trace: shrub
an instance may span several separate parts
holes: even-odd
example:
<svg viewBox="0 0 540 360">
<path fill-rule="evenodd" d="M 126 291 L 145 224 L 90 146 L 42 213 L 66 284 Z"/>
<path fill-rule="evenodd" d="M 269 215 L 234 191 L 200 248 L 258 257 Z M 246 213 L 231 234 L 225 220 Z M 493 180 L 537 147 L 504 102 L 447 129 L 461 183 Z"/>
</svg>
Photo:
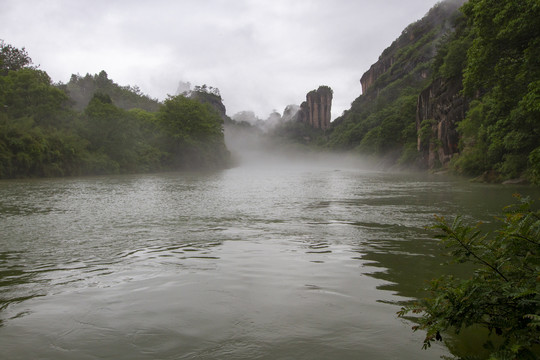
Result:
<svg viewBox="0 0 540 360">
<path fill-rule="evenodd" d="M 490 334 L 494 332 L 502 340 L 496 344 L 487 339 L 483 347 L 489 351 L 491 359 L 538 359 L 540 343 L 540 210 L 533 210 L 533 203 L 518 196 L 520 203 L 505 208 L 504 215 L 500 220 L 500 228 L 492 233 L 484 233 L 476 226 L 466 225 L 459 216 L 450 225 L 443 217 L 438 217 L 436 224 L 431 228 L 439 230 L 437 237 L 448 250 L 454 261 L 458 263 L 472 263 L 475 269 L 469 279 L 458 279 L 448 275 L 431 281 L 429 289 L 430 296 L 404 308 L 397 314 L 402 317 L 411 312 L 421 315 L 414 330 L 425 330 L 424 348 L 429 348 L 434 340 L 442 340 L 442 336 L 449 331 L 459 332 L 471 326 L 484 327 Z"/>
</svg>

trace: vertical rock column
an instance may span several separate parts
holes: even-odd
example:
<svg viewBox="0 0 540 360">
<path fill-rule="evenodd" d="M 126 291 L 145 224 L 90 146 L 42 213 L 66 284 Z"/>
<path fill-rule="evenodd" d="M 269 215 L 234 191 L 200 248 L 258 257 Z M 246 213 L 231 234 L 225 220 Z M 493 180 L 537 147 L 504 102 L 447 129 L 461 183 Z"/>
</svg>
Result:
<svg viewBox="0 0 540 360">
<path fill-rule="evenodd" d="M 324 130 L 330 127 L 331 113 L 331 108 L 333 93 L 329 87 L 325 86 L 321 86 L 316 90 L 310 91 L 306 96 L 306 102 L 302 103 L 301 108 L 302 115 L 300 117 L 301 121 L 315 128 Z"/>
<path fill-rule="evenodd" d="M 321 109 L 323 122 L 322 120 L 321 124 L 321 128 L 324 130 L 328 129 L 330 127 L 331 113 L 331 108 L 333 95 L 331 89 L 327 88 L 329 89 L 324 89 L 321 94 Z"/>
</svg>

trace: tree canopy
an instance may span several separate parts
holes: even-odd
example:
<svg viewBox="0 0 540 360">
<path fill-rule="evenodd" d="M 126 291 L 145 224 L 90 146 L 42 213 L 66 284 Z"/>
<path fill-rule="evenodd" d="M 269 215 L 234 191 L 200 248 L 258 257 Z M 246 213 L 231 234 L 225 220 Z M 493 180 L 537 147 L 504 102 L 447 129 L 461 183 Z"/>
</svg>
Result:
<svg viewBox="0 0 540 360">
<path fill-rule="evenodd" d="M 32 61 L 24 47 L 19 49 L 9 44 L 6 44 L 4 40 L 0 39 L 0 75 L 6 75 L 9 71 L 14 70 L 18 70 L 28 66 L 32 64 Z"/>
<path fill-rule="evenodd" d="M 223 120 L 220 115 L 210 104 L 185 97 L 184 95 L 171 96 L 165 100 L 164 104 L 160 109 L 157 115 L 157 123 L 159 126 L 170 139 L 167 143 L 167 147 L 169 152 L 174 155 L 173 164 L 179 161 L 189 162 L 193 166 L 207 166 L 203 158 L 207 159 L 210 163 L 214 162 L 218 163 L 224 161 L 228 158 L 228 152 L 225 148 L 224 144 L 223 127 Z"/>
</svg>

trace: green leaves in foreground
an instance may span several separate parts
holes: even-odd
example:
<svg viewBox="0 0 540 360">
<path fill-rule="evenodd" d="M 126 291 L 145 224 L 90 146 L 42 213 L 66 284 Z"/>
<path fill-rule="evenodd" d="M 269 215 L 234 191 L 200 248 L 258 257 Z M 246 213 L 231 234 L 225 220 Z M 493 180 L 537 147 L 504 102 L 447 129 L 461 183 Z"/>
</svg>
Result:
<svg viewBox="0 0 540 360">
<path fill-rule="evenodd" d="M 421 315 L 414 330 L 426 330 L 424 348 L 429 348 L 434 340 L 441 340 L 445 332 L 453 332 L 457 334 L 464 329 L 473 325 L 487 329 L 490 335 L 494 333 L 499 341 L 494 345 L 487 337 L 484 347 L 490 353 L 490 359 L 537 359 L 540 348 L 540 210 L 533 210 L 533 203 L 518 197 L 521 202 L 505 208 L 499 229 L 493 233 L 484 233 L 479 230 L 479 225 L 473 226 L 465 224 L 459 216 L 451 224 L 441 217 L 437 217 L 436 224 L 431 228 L 439 231 L 437 236 L 457 263 L 472 263 L 475 269 L 468 279 L 457 279 L 451 276 L 444 276 L 431 281 L 429 288 L 430 296 L 402 309 L 398 314 L 401 318 L 411 312 Z"/>
</svg>

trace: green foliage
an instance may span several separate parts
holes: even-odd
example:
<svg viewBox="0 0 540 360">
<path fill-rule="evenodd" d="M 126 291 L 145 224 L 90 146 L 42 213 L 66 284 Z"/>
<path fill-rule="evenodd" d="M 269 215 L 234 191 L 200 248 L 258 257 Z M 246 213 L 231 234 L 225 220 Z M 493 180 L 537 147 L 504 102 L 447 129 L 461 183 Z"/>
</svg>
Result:
<svg viewBox="0 0 540 360">
<path fill-rule="evenodd" d="M 522 67 L 528 63 L 532 65 L 539 62 L 533 56 L 538 54 L 538 44 L 540 32 L 540 20 L 539 16 L 540 6 L 537 0 L 511 1 L 502 2 L 494 0 L 472 0 L 464 5 L 463 10 L 472 25 L 475 37 L 468 55 L 470 59 L 465 74 L 464 84 L 467 92 L 471 93 L 477 90 L 488 89 L 516 80 L 515 78 L 506 78 L 516 71 L 539 71 L 533 68 L 527 70 Z M 524 81 L 529 79 L 517 79 Z"/>
<path fill-rule="evenodd" d="M 207 104 L 216 110 L 223 120 L 226 121 L 230 120 L 226 114 L 226 109 L 222 101 L 219 89 L 214 87 L 204 84 L 201 86 L 195 86 L 193 91 L 190 92 L 185 96 L 192 100 L 195 100 L 201 103 Z"/>
<path fill-rule="evenodd" d="M 415 123 L 417 98 L 415 94 L 409 95 L 410 88 L 398 90 L 399 96 L 388 103 L 382 104 L 384 99 L 380 98 L 378 103 L 374 103 L 378 108 L 363 109 L 359 112 L 352 112 L 346 115 L 348 121 L 332 132 L 330 136 L 330 143 L 333 148 L 349 148 L 354 147 L 364 154 L 377 155 L 383 155 L 396 149 L 400 151 L 408 144 L 416 144 L 416 136 Z"/>
<path fill-rule="evenodd" d="M 26 51 L 5 46 L 1 41 L 3 55 L 9 50 L 12 62 L 19 56 L 20 66 L 10 65 L 9 71 L 0 72 L 0 178 L 47 176 L 69 176 L 91 174 L 129 173 L 199 167 L 224 167 L 228 161 L 221 128 L 222 118 L 209 106 L 194 100 L 186 100 L 185 104 L 177 106 L 182 100 L 176 102 L 169 98 L 163 106 L 141 94 L 136 88 L 120 87 L 110 80 L 104 70 L 99 75 L 82 78 L 74 76 L 68 85 L 54 86 L 46 72 L 28 67 Z M 67 93 L 69 89 L 83 92 L 88 99 L 80 112 L 70 109 Z M 139 109 L 124 110 L 118 104 L 133 106 L 142 105 L 161 110 L 158 114 Z"/>
<path fill-rule="evenodd" d="M 418 131 L 418 136 L 422 144 L 428 145 L 427 144 L 431 141 L 433 132 L 433 126 L 436 125 L 436 121 L 433 119 L 426 119 L 421 122 L 420 127 Z"/>
<path fill-rule="evenodd" d="M 73 114 L 66 108 L 67 98 L 66 94 L 60 90 L 52 86 L 49 76 L 43 71 L 25 66 L 30 62 L 24 49 L 18 52 L 11 48 L 11 51 L 21 57 L 20 62 L 21 66 L 12 66 L 9 71 L 0 76 L 0 178 L 36 176 L 55 176 L 74 175 L 79 173 L 81 157 L 84 151 L 85 141 L 72 132 L 67 125 L 68 120 Z"/>
<path fill-rule="evenodd" d="M 400 165 L 408 165 L 413 164 L 417 161 L 419 157 L 419 153 L 417 149 L 417 144 L 413 142 L 409 142 L 404 146 L 400 156 L 396 162 Z"/>
<path fill-rule="evenodd" d="M 437 235 L 455 262 L 472 264 L 474 269 L 468 279 L 459 279 L 452 276 L 444 276 L 432 281 L 429 288 L 430 296 L 402 309 L 398 314 L 403 317 L 411 312 L 421 315 L 413 329 L 426 331 L 424 348 L 430 347 L 433 341 L 440 340 L 448 332 L 458 333 L 472 326 L 480 326 L 495 334 L 500 341 L 494 343 L 489 336 L 483 346 L 490 352 L 490 359 L 536 359 L 539 354 L 540 344 L 540 255 L 540 211 L 534 208 L 532 202 L 520 198 L 520 203 L 507 207 L 500 221 L 500 228 L 495 233 L 483 233 L 478 226 L 466 225 L 460 216 L 451 223 L 440 217 L 432 228 L 440 231 Z"/>
<path fill-rule="evenodd" d="M 167 98 L 157 116 L 157 123 L 166 135 L 166 148 L 169 155 L 169 164 L 174 167 L 182 167 L 188 164 L 193 167 L 207 167 L 227 163 L 229 154 L 224 145 L 223 126 L 223 121 L 219 113 L 209 104 L 190 99 L 182 95 Z"/>
<path fill-rule="evenodd" d="M 540 184 L 540 147 L 538 147 L 530 153 L 528 158 L 529 162 L 528 170 L 529 172 L 529 178 L 532 182 L 536 184 Z"/>
<path fill-rule="evenodd" d="M 462 38 L 452 42 L 448 45 L 447 54 L 445 55 L 443 64 L 440 69 L 440 76 L 446 78 L 450 78 L 454 77 L 461 76 L 467 58 L 466 56 L 467 50 L 469 46 L 470 40 L 469 38 Z"/>
<path fill-rule="evenodd" d="M 158 121 L 168 134 L 184 143 L 194 143 L 207 140 L 210 141 L 223 137 L 222 128 L 223 120 L 211 106 L 188 98 L 182 95 L 178 95 L 165 100 L 164 105 L 160 110 L 158 114 Z"/>
<path fill-rule="evenodd" d="M 43 71 L 29 68 L 24 68 L 17 71 L 10 71 L 6 76 L 0 76 L 0 104 L 9 117 L 15 118 L 22 117 L 33 117 L 37 124 L 42 125 L 49 125 L 55 122 L 61 116 L 68 99 L 65 93 L 51 85 L 51 80 L 47 74 Z"/>
<path fill-rule="evenodd" d="M 441 38 L 433 64 L 433 79 L 444 78 L 448 79 L 456 77 L 461 77 L 467 63 L 467 52 L 471 45 L 473 38 L 465 17 L 461 11 L 455 13 L 453 23 L 454 31 L 446 34 Z"/>
<path fill-rule="evenodd" d="M 279 123 L 270 131 L 269 136 L 284 146 L 293 144 L 312 145 L 317 146 L 324 143 L 324 130 L 315 128 L 305 123 L 297 121 L 284 121 Z"/>
<path fill-rule="evenodd" d="M 470 104 L 470 108 L 466 116 L 457 126 L 458 131 L 461 135 L 460 140 L 460 144 L 461 152 L 458 156 L 453 158 L 451 165 L 457 172 L 468 175 L 477 175 L 489 170 L 487 133 L 485 125 L 483 123 L 485 108 L 484 102 L 474 101 Z"/>
<path fill-rule="evenodd" d="M 216 97 L 217 98 L 221 99 L 221 97 L 219 89 L 211 86 L 206 86 L 208 85 L 204 84 L 201 86 L 195 86 L 193 91 L 196 93 L 203 93 L 208 95 L 212 95 Z"/>
<path fill-rule="evenodd" d="M 6 116 L 0 116 L 0 178 L 5 178 L 39 176 L 64 176 L 80 174 L 81 157 L 85 155 L 85 140 L 67 130 L 37 127 L 31 118 L 20 118 L 15 121 L 8 121 Z"/>
<path fill-rule="evenodd" d="M 528 160 L 532 151 L 540 146 L 540 81 L 540 5 L 537 0 L 516 1 L 470 0 L 463 7 L 473 39 L 467 53 L 467 65 L 464 70 L 464 92 L 469 96 L 477 98 L 477 103 L 460 126 L 463 135 L 461 160 L 457 164 L 458 171 L 478 175 L 487 169 L 496 171 L 502 179 L 524 176 L 530 176 L 531 181 L 538 182 L 533 169 L 536 165 Z M 486 156 L 482 165 L 477 167 L 463 166 L 464 163 L 474 163 L 479 153 L 486 151 Z"/>
<path fill-rule="evenodd" d="M 105 71 L 102 71 L 98 74 L 93 75 L 87 74 L 83 77 L 79 75 L 72 75 L 69 82 L 65 85 L 59 86 L 64 89 L 72 100 L 74 108 L 79 111 L 83 111 L 96 92 L 109 95 L 114 104 L 119 107 L 126 110 L 137 108 L 143 109 L 149 111 L 156 111 L 160 108 L 158 101 L 143 94 L 137 86 L 121 86 L 113 82 Z"/>
<path fill-rule="evenodd" d="M 0 39 L 0 75 L 7 75 L 11 71 L 15 71 L 27 67 L 32 64 L 32 61 L 25 49 L 25 48 L 18 49 L 9 44 L 5 44 L 4 40 Z"/>
<path fill-rule="evenodd" d="M 138 134 L 138 128 L 134 125 L 132 120 L 126 111 L 115 106 L 108 95 L 100 93 L 96 93 L 85 110 L 82 122 L 81 134 L 88 140 L 89 144 L 88 148 L 90 152 L 99 154 L 98 161 L 89 161 L 92 163 L 91 168 L 91 173 L 104 173 L 131 172 L 137 169 L 136 163 L 137 161 L 136 150 Z"/>
</svg>

